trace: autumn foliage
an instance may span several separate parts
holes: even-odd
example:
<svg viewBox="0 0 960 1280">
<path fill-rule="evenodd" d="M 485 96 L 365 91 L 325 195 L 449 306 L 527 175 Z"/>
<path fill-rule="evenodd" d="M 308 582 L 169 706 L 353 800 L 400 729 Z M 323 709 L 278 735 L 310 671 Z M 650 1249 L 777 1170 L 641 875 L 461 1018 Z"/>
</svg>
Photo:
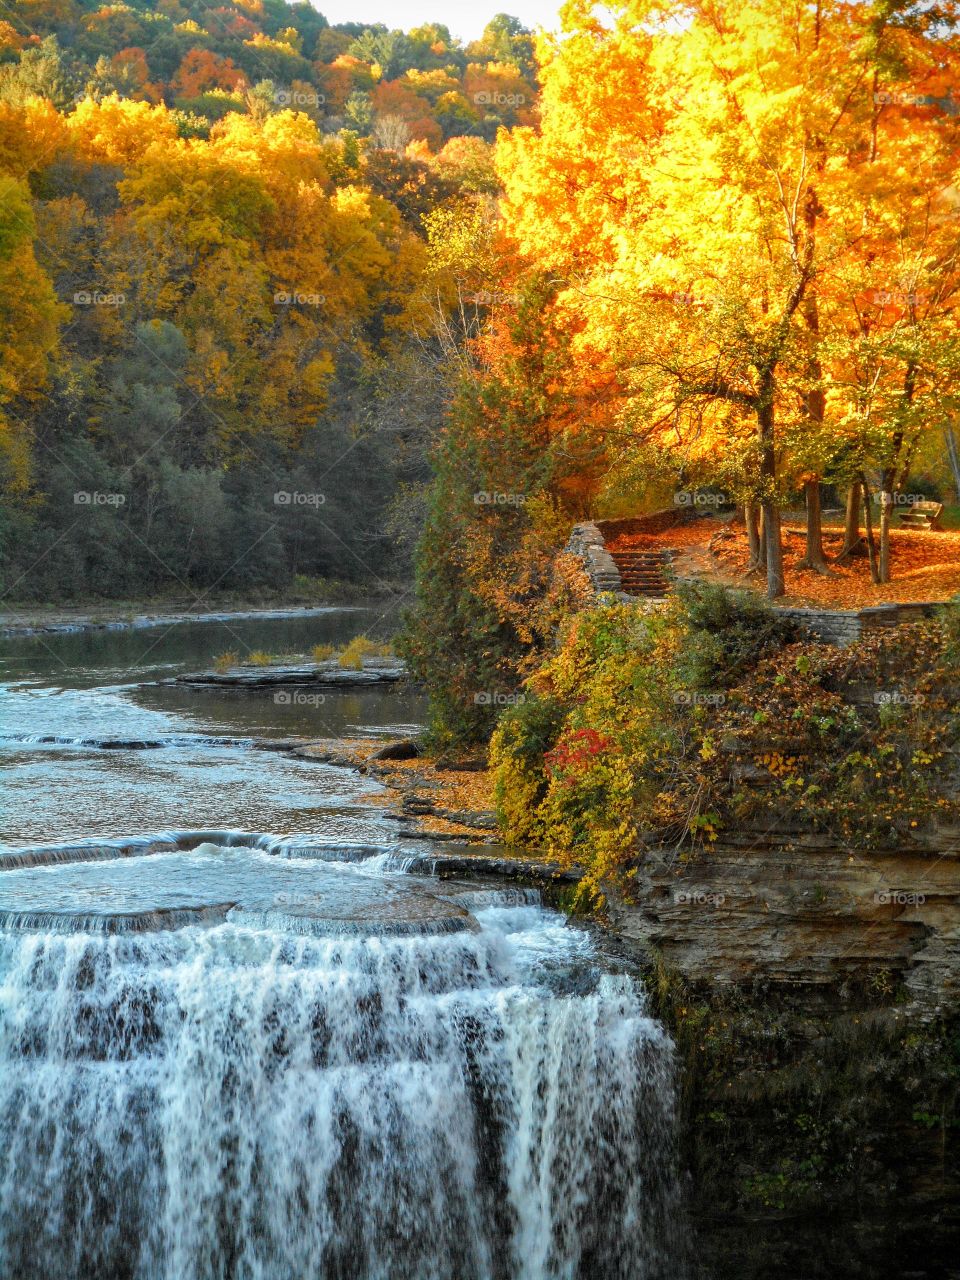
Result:
<svg viewBox="0 0 960 1280">
<path fill-rule="evenodd" d="M 661 466 L 682 484 L 717 483 L 745 507 L 756 567 L 765 567 L 770 595 L 784 593 L 779 511 L 798 495 L 808 507 L 807 569 L 828 572 L 818 529 L 821 482 L 881 493 L 877 580 L 889 577 L 889 513 L 919 451 L 955 412 L 960 235 L 957 157 L 960 138 L 960 52 L 954 11 L 865 4 L 651 5 L 642 0 L 613 5 L 610 20 L 575 0 L 564 8 L 564 37 L 540 41 L 542 93 L 539 127 L 515 129 L 497 148 L 506 233 L 534 269 L 552 271 L 560 282 L 552 319 L 574 344 L 580 371 L 569 391 L 591 404 L 582 426 L 604 452 L 607 489 L 631 473 Z M 858 540 L 855 512 L 847 550 Z"/>
<path fill-rule="evenodd" d="M 426 218 L 463 200 L 483 202 L 496 189 L 491 145 L 500 126 L 535 117 L 531 34 L 513 19 L 498 18 L 468 47 L 435 23 L 407 33 L 353 23 L 334 28 L 310 5 L 285 3 L 77 5 L 70 0 L 30 0 L 5 11 L 0 37 L 0 556 L 6 589 L 48 598 L 84 593 L 133 594 L 145 589 L 279 588 L 294 577 L 374 579 L 409 571 L 410 529 L 400 541 L 390 530 L 402 489 L 425 481 L 424 439 L 438 428 L 446 392 L 422 391 L 421 359 L 434 358 Z"/>
<path fill-rule="evenodd" d="M 732 833 L 755 832 L 760 838 L 799 826 L 851 848 L 898 847 L 907 842 L 936 847 L 939 830 L 958 819 L 952 757 L 960 727 L 956 712 L 956 605 L 943 621 L 873 636 L 847 649 L 802 640 L 755 597 L 704 587 L 687 590 L 663 612 L 630 605 L 592 609 L 569 621 L 557 646 L 525 684 L 523 697 L 505 711 L 492 739 L 491 754 L 501 821 L 507 838 L 586 869 L 582 892 L 595 902 L 612 882 L 628 891 L 646 847 L 676 848 L 681 858 L 708 857 L 711 846 Z"/>
</svg>

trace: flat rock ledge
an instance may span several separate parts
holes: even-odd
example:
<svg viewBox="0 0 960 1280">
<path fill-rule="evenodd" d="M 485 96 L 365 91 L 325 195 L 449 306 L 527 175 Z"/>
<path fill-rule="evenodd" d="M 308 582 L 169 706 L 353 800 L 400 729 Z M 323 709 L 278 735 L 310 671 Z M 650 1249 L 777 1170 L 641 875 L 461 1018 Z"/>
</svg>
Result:
<svg viewBox="0 0 960 1280">
<path fill-rule="evenodd" d="M 286 665 L 256 666 L 239 665 L 222 671 L 212 670 L 184 674 L 154 683 L 199 688 L 234 688 L 248 690 L 309 687 L 318 689 L 351 688 L 393 684 L 407 679 L 407 669 L 403 663 L 393 660 L 366 660 L 361 669 L 341 667 L 336 661 L 312 662 Z"/>
</svg>

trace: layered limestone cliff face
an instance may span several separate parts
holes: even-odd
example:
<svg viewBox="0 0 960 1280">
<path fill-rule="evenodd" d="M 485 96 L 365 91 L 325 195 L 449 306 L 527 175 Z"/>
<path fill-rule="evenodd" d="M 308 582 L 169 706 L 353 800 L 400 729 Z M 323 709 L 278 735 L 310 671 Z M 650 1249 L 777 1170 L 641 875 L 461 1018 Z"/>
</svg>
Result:
<svg viewBox="0 0 960 1280">
<path fill-rule="evenodd" d="M 677 1041 L 683 1062 L 682 1145 L 689 1182 L 689 1230 L 696 1243 L 696 1280 L 757 1280 L 791 1275 L 820 1280 L 953 1280 L 960 1227 L 960 831 L 940 830 L 909 846 L 862 852 L 782 823 L 729 834 L 693 862 L 666 853 L 645 858 L 629 901 L 610 901 L 610 924 L 622 942 L 647 958 L 656 1008 Z"/>
<path fill-rule="evenodd" d="M 834 837 L 780 827 L 729 834 L 697 859 L 685 862 L 672 853 L 648 856 L 639 869 L 632 902 L 613 901 L 611 921 L 624 937 L 657 951 L 671 970 L 694 982 L 706 982 L 723 988 L 748 987 L 759 981 L 817 1004 L 839 1002 L 850 987 L 896 987 L 928 1017 L 960 1003 L 960 830 L 939 830 L 910 846 L 865 852 L 841 846 Z"/>
</svg>

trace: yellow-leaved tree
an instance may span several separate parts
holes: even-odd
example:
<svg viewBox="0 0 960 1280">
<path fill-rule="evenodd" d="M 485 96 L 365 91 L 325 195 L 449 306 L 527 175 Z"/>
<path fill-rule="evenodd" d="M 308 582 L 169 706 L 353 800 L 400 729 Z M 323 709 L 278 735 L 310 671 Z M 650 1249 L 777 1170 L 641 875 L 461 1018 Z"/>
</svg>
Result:
<svg viewBox="0 0 960 1280">
<path fill-rule="evenodd" d="M 0 458 L 4 466 L 3 484 L 15 491 L 26 491 L 30 478 L 31 442 L 20 415 L 43 395 L 58 338 L 59 325 L 68 310 L 57 302 L 50 279 L 37 262 L 34 250 L 35 225 L 27 184 L 0 173 Z"/>
<path fill-rule="evenodd" d="M 731 3 L 660 4 L 638 0 L 607 6 L 601 19 L 587 0 L 574 0 L 563 9 L 564 37 L 540 43 L 543 85 L 540 127 L 501 136 L 497 161 L 505 187 L 505 227 L 529 262 L 556 272 L 562 283 L 556 306 L 556 322 L 572 334 L 586 370 L 604 370 L 606 412 L 598 419 L 614 466 L 643 443 L 668 450 L 678 474 L 731 480 L 745 506 L 754 564 L 765 566 L 769 596 L 784 593 L 780 511 L 790 487 L 803 486 L 808 506 L 808 567 L 826 571 L 819 535 L 819 481 L 838 449 L 836 423 L 828 421 L 822 312 L 847 269 L 867 257 L 878 191 L 917 181 L 912 159 L 920 125 L 901 120 L 886 142 L 891 161 L 880 171 L 869 153 L 877 78 L 885 56 L 883 23 L 909 25 L 909 11 L 836 1 L 790 7 L 767 0 L 745 7 Z M 944 187 L 948 154 L 956 152 L 956 117 L 941 111 L 946 121 L 932 148 L 939 157 L 921 175 L 926 199 Z M 931 26 L 900 45 L 917 60 L 938 44 L 942 63 L 956 58 L 953 37 Z M 880 252 L 895 259 L 895 236 L 886 236 Z"/>
</svg>

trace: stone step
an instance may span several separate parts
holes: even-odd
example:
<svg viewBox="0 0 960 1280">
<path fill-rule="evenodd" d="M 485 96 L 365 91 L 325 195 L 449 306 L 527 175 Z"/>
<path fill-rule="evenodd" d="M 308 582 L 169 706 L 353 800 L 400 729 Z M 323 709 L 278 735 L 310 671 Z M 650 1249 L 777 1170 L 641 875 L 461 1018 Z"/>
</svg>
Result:
<svg viewBox="0 0 960 1280">
<path fill-rule="evenodd" d="M 612 553 L 620 573 L 622 589 L 625 594 L 638 597 L 663 597 L 668 593 L 670 585 L 667 570 L 671 562 L 669 554 L 663 551 L 656 551 L 637 549 L 627 549 Z"/>
<path fill-rule="evenodd" d="M 669 591 L 669 584 L 666 578 L 661 577 L 657 579 L 631 580 L 622 580 L 622 590 L 628 595 L 664 596 Z"/>
</svg>

